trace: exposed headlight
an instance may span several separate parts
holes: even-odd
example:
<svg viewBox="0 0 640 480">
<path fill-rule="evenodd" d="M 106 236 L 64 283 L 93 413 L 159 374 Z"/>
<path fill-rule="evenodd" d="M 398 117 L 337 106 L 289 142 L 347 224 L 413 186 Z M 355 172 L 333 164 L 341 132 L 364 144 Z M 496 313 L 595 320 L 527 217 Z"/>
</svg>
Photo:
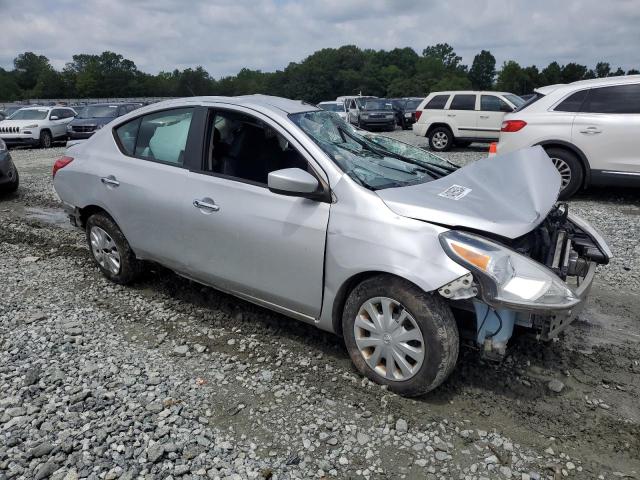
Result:
<svg viewBox="0 0 640 480">
<path fill-rule="evenodd" d="M 38 128 L 38 124 L 33 124 L 31 125 L 30 125 L 22 127 L 23 130 L 26 129 Z"/>
<path fill-rule="evenodd" d="M 6 151 L 7 149 L 7 147 L 4 141 L 0 138 L 0 151 Z"/>
<path fill-rule="evenodd" d="M 483 300 L 493 306 L 505 306 L 520 310 L 525 309 L 562 310 L 570 308 L 581 301 L 564 282 L 546 267 L 527 257 L 482 237 L 458 231 L 451 230 L 440 234 L 440 242 L 448 256 L 457 263 L 471 270 L 480 285 Z"/>
</svg>

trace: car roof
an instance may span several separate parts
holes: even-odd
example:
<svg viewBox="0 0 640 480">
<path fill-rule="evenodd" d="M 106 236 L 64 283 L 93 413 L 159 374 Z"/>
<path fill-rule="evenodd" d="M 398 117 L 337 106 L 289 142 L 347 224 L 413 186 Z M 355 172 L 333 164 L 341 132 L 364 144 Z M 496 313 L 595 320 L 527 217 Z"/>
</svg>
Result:
<svg viewBox="0 0 640 480">
<path fill-rule="evenodd" d="M 341 105 L 345 102 L 337 101 L 321 101 L 323 102 L 319 102 L 318 105 L 323 104 L 334 104 Z"/>
<path fill-rule="evenodd" d="M 568 91 L 585 87 L 595 87 L 611 85 L 617 85 L 635 83 L 640 83 L 640 75 L 627 75 L 625 76 L 619 76 L 582 80 L 566 84 L 555 84 L 536 88 L 534 91 L 543 95 L 547 95 L 557 90 Z"/>
<path fill-rule="evenodd" d="M 445 94 L 449 95 L 454 94 L 487 94 L 510 95 L 516 95 L 511 92 L 495 91 L 484 91 L 462 90 L 456 91 L 440 91 L 432 92 L 428 95 Z"/>
</svg>

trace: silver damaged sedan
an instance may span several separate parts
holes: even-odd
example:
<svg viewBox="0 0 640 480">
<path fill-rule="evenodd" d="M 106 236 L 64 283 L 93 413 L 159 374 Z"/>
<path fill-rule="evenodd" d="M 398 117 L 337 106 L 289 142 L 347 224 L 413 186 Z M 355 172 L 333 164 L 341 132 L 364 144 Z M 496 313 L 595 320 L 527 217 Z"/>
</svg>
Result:
<svg viewBox="0 0 640 480">
<path fill-rule="evenodd" d="M 142 108 L 112 122 L 88 140 L 71 145 L 53 169 L 55 187 L 74 225 L 85 229 L 88 245 L 101 272 L 113 282 L 124 284 L 134 281 L 148 261 L 162 264 L 178 274 L 342 336 L 355 367 L 362 374 L 402 395 L 416 396 L 438 387 L 455 367 L 462 335 L 476 343 L 487 357 L 501 359 L 516 326 L 530 329 L 542 339 L 555 338 L 579 313 L 593 281 L 597 264 L 607 264 L 612 252 L 596 230 L 557 201 L 561 178 L 542 148 L 536 147 L 478 161 L 462 169 L 417 147 L 354 128 L 335 115 L 303 102 L 259 95 L 230 98 L 208 97 L 172 100 Z"/>
</svg>

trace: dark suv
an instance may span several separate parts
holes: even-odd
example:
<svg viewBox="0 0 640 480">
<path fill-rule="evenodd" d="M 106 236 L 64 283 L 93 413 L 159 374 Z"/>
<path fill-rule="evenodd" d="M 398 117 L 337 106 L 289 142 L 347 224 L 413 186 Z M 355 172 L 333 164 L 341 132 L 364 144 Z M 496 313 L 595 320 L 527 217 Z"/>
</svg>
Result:
<svg viewBox="0 0 640 480">
<path fill-rule="evenodd" d="M 402 127 L 403 130 L 409 129 L 415 123 L 416 119 L 415 113 L 417 108 L 424 98 L 397 98 L 391 100 L 395 115 L 397 125 Z"/>
<path fill-rule="evenodd" d="M 391 102 L 390 100 L 377 98 L 369 98 L 362 97 L 351 99 L 348 105 L 348 120 L 362 129 L 375 128 L 393 131 L 395 128 L 395 117 Z"/>
<path fill-rule="evenodd" d="M 129 103 L 125 104 L 117 103 L 105 104 L 94 104 L 85 106 L 77 111 L 78 114 L 75 118 L 67 127 L 67 138 L 71 140 L 76 139 L 85 139 L 90 137 L 96 131 L 114 119 L 130 112 L 138 108 L 138 104 Z"/>
</svg>

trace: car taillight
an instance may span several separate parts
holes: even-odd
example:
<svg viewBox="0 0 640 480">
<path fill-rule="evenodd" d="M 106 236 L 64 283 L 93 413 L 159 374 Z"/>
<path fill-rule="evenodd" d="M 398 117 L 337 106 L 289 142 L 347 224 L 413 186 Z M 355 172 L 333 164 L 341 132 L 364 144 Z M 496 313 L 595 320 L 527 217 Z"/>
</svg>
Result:
<svg viewBox="0 0 640 480">
<path fill-rule="evenodd" d="M 417 110 L 415 113 L 415 120 L 418 121 L 420 119 L 422 112 L 421 110 Z"/>
<path fill-rule="evenodd" d="M 56 160 L 53 166 L 52 175 L 55 179 L 55 176 L 58 171 L 66 166 L 73 161 L 73 157 L 64 156 L 57 160 Z"/>
<path fill-rule="evenodd" d="M 516 132 L 520 130 L 526 126 L 528 124 L 524 121 L 520 120 L 505 120 L 502 124 L 501 131 L 504 132 Z"/>
</svg>

